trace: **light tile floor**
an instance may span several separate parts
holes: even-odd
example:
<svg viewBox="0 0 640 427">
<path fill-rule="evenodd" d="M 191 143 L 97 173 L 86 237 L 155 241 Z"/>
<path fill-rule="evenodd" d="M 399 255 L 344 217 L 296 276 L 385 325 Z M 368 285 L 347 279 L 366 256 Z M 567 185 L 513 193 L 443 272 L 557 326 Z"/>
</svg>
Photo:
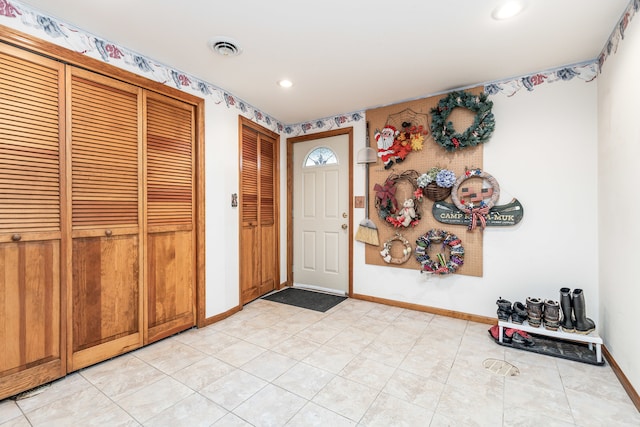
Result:
<svg viewBox="0 0 640 427">
<path fill-rule="evenodd" d="M 206 328 L 190 330 L 149 346 L 71 374 L 51 384 L 40 393 L 25 399 L 0 401 L 0 426 L 325 426 L 537 426 L 640 426 L 640 416 L 609 366 L 593 366 L 498 346 L 489 336 L 486 325 L 352 299 L 348 299 L 324 314 L 264 300 L 254 301 L 237 314 Z M 507 361 L 519 368 L 520 375 L 505 377 L 486 370 L 482 362 L 489 358 Z"/>
</svg>

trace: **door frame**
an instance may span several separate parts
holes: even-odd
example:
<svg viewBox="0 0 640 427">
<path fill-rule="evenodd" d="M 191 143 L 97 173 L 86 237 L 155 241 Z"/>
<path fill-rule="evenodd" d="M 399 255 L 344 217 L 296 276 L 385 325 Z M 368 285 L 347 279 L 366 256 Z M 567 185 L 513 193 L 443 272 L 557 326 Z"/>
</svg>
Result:
<svg viewBox="0 0 640 427">
<path fill-rule="evenodd" d="M 350 231 L 348 242 L 348 291 L 347 295 L 351 297 L 353 293 L 353 202 L 353 127 L 339 129 L 293 137 L 287 139 L 287 266 L 287 280 L 286 285 L 293 286 L 294 282 L 293 273 L 293 256 L 294 252 L 293 241 L 293 185 L 294 181 L 293 170 L 293 152 L 295 143 L 303 142 L 341 135 L 348 135 L 348 150 L 349 154 L 348 159 L 348 213 L 348 226 Z"/>
</svg>

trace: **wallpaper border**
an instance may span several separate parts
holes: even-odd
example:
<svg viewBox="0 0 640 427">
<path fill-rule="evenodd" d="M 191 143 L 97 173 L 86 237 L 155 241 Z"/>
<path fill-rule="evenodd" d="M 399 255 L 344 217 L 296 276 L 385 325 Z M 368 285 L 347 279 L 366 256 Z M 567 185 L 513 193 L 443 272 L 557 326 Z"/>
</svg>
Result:
<svg viewBox="0 0 640 427">
<path fill-rule="evenodd" d="M 344 127 L 363 120 L 365 116 L 364 110 L 377 108 L 373 106 L 357 111 L 295 124 L 285 124 L 225 90 L 179 70 L 158 62 L 66 23 L 59 21 L 15 0 L 0 0 L 0 23 L 42 39 L 132 72 L 155 81 L 210 100 L 216 104 L 224 104 L 228 109 L 235 108 L 243 116 L 287 137 Z M 570 65 L 517 77 L 476 84 L 468 87 L 484 86 L 484 90 L 487 94 L 513 96 L 523 88 L 527 91 L 532 91 L 541 84 L 578 78 L 588 82 L 592 81 L 597 77 L 608 57 L 616 52 L 620 42 L 624 39 L 624 32 L 640 7 L 640 0 L 631 0 L 598 57 L 588 62 Z M 431 97 L 439 94 L 429 94 L 420 97 Z M 396 103 L 406 102 L 408 100 L 401 100 Z M 454 90 L 466 89 L 462 87 Z"/>
</svg>

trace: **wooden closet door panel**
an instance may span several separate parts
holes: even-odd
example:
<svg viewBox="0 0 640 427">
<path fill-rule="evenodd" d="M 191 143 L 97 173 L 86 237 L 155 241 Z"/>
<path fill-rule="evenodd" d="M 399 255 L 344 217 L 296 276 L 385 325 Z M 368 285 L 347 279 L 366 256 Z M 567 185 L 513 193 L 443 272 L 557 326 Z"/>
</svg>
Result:
<svg viewBox="0 0 640 427">
<path fill-rule="evenodd" d="M 195 324 L 195 297 L 194 292 L 195 272 L 192 266 L 194 258 L 192 232 L 178 231 L 174 232 L 156 233 L 148 235 L 148 278 L 148 343 L 191 327 Z"/>
<path fill-rule="evenodd" d="M 0 340 L 3 344 L 0 354 L 0 377 L 9 377 L 5 380 L 0 381 L 0 396 L 6 397 L 10 395 L 64 375 L 61 371 L 62 354 L 60 320 L 60 245 L 58 240 L 12 243 L 0 243 L 0 322 Z M 47 363 L 50 369 L 46 369 L 43 377 L 28 378 L 33 368 Z"/>
<path fill-rule="evenodd" d="M 11 235 L 19 232 L 23 238 L 60 238 L 61 226 L 61 146 L 64 136 L 60 129 L 63 125 L 63 65 L 0 44 L 0 234 Z"/>
<path fill-rule="evenodd" d="M 266 135 L 260 135 L 259 148 L 260 146 L 260 170 L 259 174 L 260 180 L 260 202 L 259 211 L 260 215 L 261 249 L 261 271 L 260 288 L 259 293 L 262 295 L 275 289 L 278 282 L 276 275 L 277 271 L 275 267 L 279 261 L 279 254 L 273 249 L 277 247 L 277 228 L 275 222 L 276 215 L 275 206 L 276 193 L 275 160 L 276 140 Z"/>
<path fill-rule="evenodd" d="M 261 271 L 261 256 L 259 216 L 259 135 L 257 131 L 241 124 L 240 129 L 240 230 L 239 242 L 240 250 L 239 256 L 240 262 L 240 292 L 241 304 L 245 304 L 260 296 Z"/>
<path fill-rule="evenodd" d="M 262 132 L 254 127 L 258 125 L 246 123 L 241 120 L 240 131 L 241 136 L 240 147 L 240 178 L 241 182 L 240 203 L 240 293 L 241 303 L 244 304 L 275 289 L 278 284 L 278 265 L 279 261 L 277 211 L 277 140 L 274 136 L 268 135 L 268 131 Z"/>
<path fill-rule="evenodd" d="M 141 269 L 142 177 L 142 90 L 136 87 L 86 71 L 70 67 L 67 76 L 68 85 L 67 100 L 70 146 L 72 243 L 72 283 L 69 295 L 70 328 L 69 333 L 69 371 L 73 371 L 141 346 L 143 342 L 143 285 Z"/>
<path fill-rule="evenodd" d="M 240 235 L 240 292 L 241 304 L 245 304 L 257 298 L 262 295 L 260 292 L 261 276 L 260 272 L 261 268 L 261 247 L 256 243 L 260 241 L 260 228 L 256 225 L 241 226 Z"/>
<path fill-rule="evenodd" d="M 64 66 L 60 63 L 25 52 L 0 43 L 0 400 L 7 397 L 63 376 L 67 370 L 64 354 L 64 319 L 61 314 L 64 277 L 61 238 L 63 232 L 61 200 L 64 196 L 62 167 L 64 152 Z"/>
<path fill-rule="evenodd" d="M 145 147 L 145 196 L 147 233 L 146 237 L 147 325 L 145 343 L 152 342 L 193 326 L 195 322 L 195 186 L 195 111 L 193 106 L 164 96 L 148 92 L 145 95 L 146 118 Z"/>
<path fill-rule="evenodd" d="M 135 286 L 117 286 L 117 284 L 130 284 L 137 283 L 139 267 L 138 246 L 137 237 L 119 236 L 110 238 L 76 238 L 73 242 L 74 261 L 73 266 L 73 302 L 84 309 L 75 311 L 73 330 L 73 351 L 77 352 L 101 344 L 134 334 L 139 333 L 139 289 Z"/>
</svg>

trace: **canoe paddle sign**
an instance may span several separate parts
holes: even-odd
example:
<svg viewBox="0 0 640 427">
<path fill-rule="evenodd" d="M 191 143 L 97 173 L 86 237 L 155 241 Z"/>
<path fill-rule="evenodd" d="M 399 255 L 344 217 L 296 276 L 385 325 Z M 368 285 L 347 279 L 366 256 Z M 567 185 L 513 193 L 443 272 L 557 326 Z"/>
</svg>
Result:
<svg viewBox="0 0 640 427">
<path fill-rule="evenodd" d="M 443 201 L 435 202 L 432 208 L 432 214 L 437 221 L 448 224 L 467 225 L 469 230 L 473 230 L 479 226 L 482 230 L 487 226 L 508 226 L 517 224 L 523 218 L 523 205 L 515 198 L 510 202 L 504 205 L 495 205 L 500 196 L 500 188 L 496 178 L 479 169 L 466 170 L 457 180 L 452 189 L 451 196 L 453 203 L 448 203 Z M 485 182 L 489 183 L 491 187 L 484 187 Z"/>
</svg>

